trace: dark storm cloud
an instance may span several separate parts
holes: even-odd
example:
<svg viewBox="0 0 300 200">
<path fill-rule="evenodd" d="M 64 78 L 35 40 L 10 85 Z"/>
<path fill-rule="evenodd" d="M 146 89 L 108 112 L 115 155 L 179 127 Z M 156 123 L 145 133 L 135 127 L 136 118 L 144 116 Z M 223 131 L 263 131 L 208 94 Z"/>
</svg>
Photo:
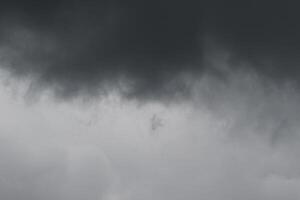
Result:
<svg viewBox="0 0 300 200">
<path fill-rule="evenodd" d="M 299 64 L 300 30 L 299 20 L 300 18 L 299 10 L 300 4 L 298 1 L 284 1 L 255 0 L 241 1 L 237 0 L 221 1 L 216 0 L 211 2 L 207 10 L 208 20 L 206 24 L 210 34 L 230 51 L 232 51 L 234 61 L 247 61 L 253 64 L 254 69 L 276 79 L 280 78 L 299 79 L 300 71 L 297 66 Z"/>
<path fill-rule="evenodd" d="M 207 38 L 223 48 L 230 53 L 233 63 L 244 62 L 250 62 L 250 67 L 261 73 L 275 77 L 298 79 L 297 56 L 300 39 L 298 37 L 300 30 L 298 23 L 299 15 L 297 11 L 298 3 L 261 0 L 243 1 L 232 0 L 224 1 L 214 0 L 209 2 L 188 0 L 184 1 L 159 0 L 145 1 L 132 0 L 126 1 L 113 0 L 93 1 L 58 0 L 52 1 L 31 1 L 22 2 L 16 1 L 1 1 L 1 59 L 4 66 L 17 75 L 29 75 L 34 77 L 35 88 L 42 88 L 50 86 L 55 89 L 56 93 L 64 97 L 75 96 L 82 93 L 93 94 L 113 85 L 121 88 L 119 80 L 126 80 L 129 89 L 124 92 L 131 97 L 158 98 L 165 96 L 173 96 L 179 92 L 186 96 L 187 84 L 180 80 L 181 75 L 188 73 L 195 74 L 201 73 L 209 68 L 204 61 L 205 54 L 207 47 Z"/>
<path fill-rule="evenodd" d="M 4 11 L 1 17 L 2 44 L 5 48 L 5 54 L 2 59 L 16 74 L 37 74 L 39 85 L 55 85 L 59 94 L 66 96 L 72 96 L 83 91 L 91 94 L 108 82 L 116 82 L 121 78 L 128 80 L 133 84 L 128 95 L 135 96 L 160 96 L 169 89 L 164 89 L 167 82 L 172 80 L 185 69 L 187 63 L 191 64 L 196 62 L 198 55 L 198 43 L 200 17 L 198 12 L 200 3 L 188 2 L 184 4 L 178 1 L 120 1 L 32 1 L 24 3 L 13 2 L 3 3 L 1 7 Z"/>
</svg>

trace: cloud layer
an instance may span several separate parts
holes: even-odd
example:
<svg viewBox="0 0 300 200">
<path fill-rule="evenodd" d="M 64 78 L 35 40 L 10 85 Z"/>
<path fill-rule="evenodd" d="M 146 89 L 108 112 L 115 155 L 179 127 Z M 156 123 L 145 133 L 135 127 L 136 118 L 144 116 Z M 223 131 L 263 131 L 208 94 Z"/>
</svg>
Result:
<svg viewBox="0 0 300 200">
<path fill-rule="evenodd" d="M 20 1 L 1 1 L 0 26 L 1 38 L 1 66 L 19 77 L 30 77 L 35 90 L 49 88 L 53 89 L 58 96 L 67 97 L 82 95 L 97 95 L 105 93 L 113 88 L 118 90 L 126 96 L 143 99 L 160 99 L 164 97 L 186 96 L 188 85 L 181 79 L 188 74 L 197 75 L 197 79 L 201 74 L 217 70 L 207 64 L 207 56 L 211 55 L 211 51 L 222 51 L 230 56 L 231 68 L 235 70 L 243 63 L 252 63 L 243 66 L 248 69 L 256 71 L 268 77 L 272 77 L 275 81 L 290 79 L 298 81 L 298 56 L 300 27 L 297 22 L 299 17 L 298 8 L 298 3 L 290 1 L 284 3 L 277 1 L 238 1 L 234 0 L 226 1 L 172 1 L 168 0 L 140 1 L 131 0 L 125 2 L 116 0 L 92 1 L 80 1 L 62 0 L 50 1 Z"/>
<path fill-rule="evenodd" d="M 231 73 L 227 82 L 221 81 L 213 75 L 206 75 L 194 85 L 191 99 L 177 104 L 167 105 L 153 102 L 140 106 L 131 101 L 125 102 L 115 95 L 109 95 L 100 102 L 85 104 L 72 102 L 58 104 L 45 97 L 33 105 L 26 104 L 20 96 L 22 89 L 17 92 L 19 95 L 12 96 L 8 87 L 1 87 L 0 100 L 1 117 L 0 128 L 1 145 L 0 162 L 0 197 L 5 199 L 24 200 L 70 199 L 137 200 L 201 199 L 228 200 L 253 199 L 262 200 L 299 199 L 300 176 L 299 163 L 299 94 L 291 85 L 279 85 L 266 83 L 265 79 L 255 74 L 240 73 Z M 154 116 L 163 125 L 155 129 L 152 128 Z"/>
<path fill-rule="evenodd" d="M 11 200 L 153 200 L 180 200 L 184 199 L 231 200 L 250 199 L 263 200 L 300 199 L 299 140 L 299 72 L 298 68 L 299 38 L 299 3 L 290 1 L 285 2 L 261 0 L 240 1 L 236 0 L 221 1 L 133 0 L 124 1 L 118 0 L 46 0 L 21 2 L 16 0 L 0 1 L 0 199 Z M 30 101 L 37 93 L 41 100 L 30 105 Z"/>
</svg>

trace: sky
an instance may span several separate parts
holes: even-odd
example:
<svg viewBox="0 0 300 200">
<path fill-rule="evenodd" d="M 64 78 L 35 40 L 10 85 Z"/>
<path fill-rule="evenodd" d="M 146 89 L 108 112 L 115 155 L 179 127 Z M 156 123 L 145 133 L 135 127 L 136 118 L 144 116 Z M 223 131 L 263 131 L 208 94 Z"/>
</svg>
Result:
<svg viewBox="0 0 300 200">
<path fill-rule="evenodd" d="M 0 4 L 0 199 L 11 200 L 173 200 L 193 199 L 214 200 L 296 200 L 300 199 L 299 119 L 300 75 L 298 54 L 300 47 L 299 4 L 295 1 L 259 0 L 196 1 L 162 0 L 85 0 L 50 0 L 30 1 L 4 0 Z"/>
</svg>

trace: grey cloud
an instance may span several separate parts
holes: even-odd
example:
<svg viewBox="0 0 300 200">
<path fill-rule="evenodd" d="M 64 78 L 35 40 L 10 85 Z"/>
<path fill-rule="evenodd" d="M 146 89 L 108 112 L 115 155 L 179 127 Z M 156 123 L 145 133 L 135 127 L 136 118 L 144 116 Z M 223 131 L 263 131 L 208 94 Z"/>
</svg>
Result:
<svg viewBox="0 0 300 200">
<path fill-rule="evenodd" d="M 36 90 L 51 88 L 60 96 L 64 98 L 81 95 L 93 95 L 104 94 L 113 89 L 117 89 L 127 97 L 146 99 L 156 99 L 184 97 L 189 95 L 189 85 L 182 81 L 180 77 L 187 74 L 195 75 L 197 80 L 204 73 L 208 73 L 217 70 L 206 64 L 206 56 L 213 41 L 217 50 L 222 49 L 231 55 L 231 69 L 236 70 L 241 67 L 240 63 L 251 63 L 244 66 L 276 81 L 287 80 L 298 80 L 299 73 L 297 56 L 299 48 L 298 3 L 294 1 L 281 2 L 281 1 L 256 0 L 242 1 L 231 0 L 227 1 L 171 1 L 167 0 L 159 1 L 83 1 L 70 0 L 50 1 L 2 1 L 1 6 L 0 24 L 1 40 L 1 66 L 19 77 L 29 76 Z"/>
<path fill-rule="evenodd" d="M 8 69 L 20 75 L 28 74 L 34 76 L 38 86 L 51 86 L 64 96 L 74 96 L 78 93 L 97 93 L 99 89 L 105 90 L 106 85 L 114 85 L 120 78 L 131 81 L 129 96 L 148 96 L 152 98 L 163 95 L 163 93 L 173 93 L 172 89 L 164 89 L 169 82 L 175 80 L 177 75 L 186 70 L 186 64 L 192 64 L 196 62 L 198 56 L 198 34 L 202 35 L 199 28 L 198 3 L 188 2 L 184 5 L 176 1 L 130 1 L 126 2 L 116 1 L 65 1 L 45 2 L 52 6 L 49 6 L 43 2 L 32 1 L 25 4 L 18 4 L 14 5 L 9 3 L 3 5 L 7 10 L 2 16 L 1 30 L 2 34 L 2 48 L 5 54 L 2 59 Z M 174 86 L 175 90 L 179 88 L 185 86 Z"/>
<path fill-rule="evenodd" d="M 35 145 L 34 147 L 12 140 L 5 143 L 1 143 L 1 156 L 0 184 L 1 198 L 10 200 L 15 199 L 33 200 L 74 199 L 78 200 L 89 199 L 103 199 L 108 192 L 111 182 L 110 172 L 104 157 L 91 147 L 71 148 L 60 148 L 59 146 L 45 147 Z"/>
<path fill-rule="evenodd" d="M 0 92 L 0 130 L 1 134 L 0 153 L 0 197 L 13 200 L 88 199 L 118 200 L 179 199 L 235 200 L 246 199 L 274 199 L 300 199 L 299 142 L 299 80 L 298 59 L 299 35 L 297 3 L 273 1 L 185 1 L 100 1 L 34 1 L 20 2 L 14 0 L 0 2 L 0 48 L 1 68 L 9 72 L 9 81 L 18 79 L 25 88 L 24 79 L 29 80 L 28 95 L 50 90 L 63 99 L 78 96 L 103 96 L 99 110 L 92 108 L 97 117 L 88 115 L 88 108 L 78 111 L 77 105 L 70 101 L 66 104 L 50 103 L 44 99 L 31 106 L 21 105 Z M 128 98 L 149 102 L 142 105 L 122 100 L 117 103 L 107 103 L 110 94 L 116 91 Z M 152 135 L 148 120 L 157 113 L 164 125 Z M 176 104 L 155 104 L 155 99 L 173 102 L 183 97 L 190 97 Z"/>
<path fill-rule="evenodd" d="M 1 148 L 0 175 L 5 181 L 0 182 L 1 194 L 7 199 L 93 199 L 97 197 L 105 200 L 118 199 L 143 200 L 154 199 L 200 199 L 231 200 L 248 199 L 269 200 L 286 198 L 293 200 L 299 198 L 300 174 L 299 167 L 299 127 L 298 120 L 299 112 L 297 108 L 299 94 L 293 91 L 291 86 L 286 87 L 266 84 L 264 78 L 240 72 L 232 74 L 228 82 L 221 81 L 214 76 L 204 76 L 199 83 L 194 85 L 192 102 L 166 106 L 161 104 L 150 103 L 139 107 L 135 104 L 120 102 L 102 102 L 90 108 L 79 109 L 76 104 L 57 104 L 50 101 L 41 101 L 29 107 L 13 100 L 0 92 L 1 119 Z M 152 135 L 149 126 L 149 120 L 156 112 L 163 121 L 163 126 L 157 135 Z M 98 119 L 91 125 L 87 126 L 85 122 L 95 118 L 95 112 Z"/>
</svg>

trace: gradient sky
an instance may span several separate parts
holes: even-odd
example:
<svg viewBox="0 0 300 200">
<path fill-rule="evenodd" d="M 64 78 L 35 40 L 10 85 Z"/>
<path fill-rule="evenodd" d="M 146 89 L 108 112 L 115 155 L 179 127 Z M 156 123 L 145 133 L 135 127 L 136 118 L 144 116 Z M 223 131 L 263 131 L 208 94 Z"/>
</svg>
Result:
<svg viewBox="0 0 300 200">
<path fill-rule="evenodd" d="M 131 0 L 126 1 L 114 0 L 52 0 L 29 1 L 0 1 L 0 199 L 11 200 L 179 200 L 187 199 L 216 200 L 299 200 L 300 196 L 299 122 L 300 118 L 299 65 L 300 42 L 299 5 L 296 1 L 244 0 L 211 1 Z"/>
</svg>

